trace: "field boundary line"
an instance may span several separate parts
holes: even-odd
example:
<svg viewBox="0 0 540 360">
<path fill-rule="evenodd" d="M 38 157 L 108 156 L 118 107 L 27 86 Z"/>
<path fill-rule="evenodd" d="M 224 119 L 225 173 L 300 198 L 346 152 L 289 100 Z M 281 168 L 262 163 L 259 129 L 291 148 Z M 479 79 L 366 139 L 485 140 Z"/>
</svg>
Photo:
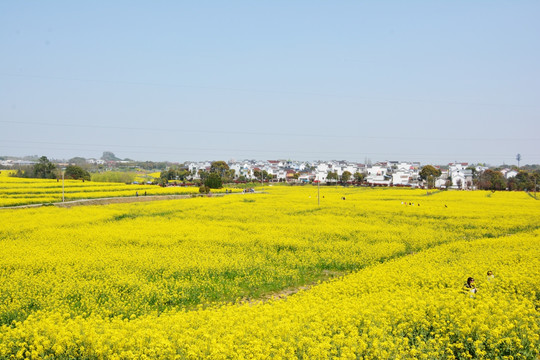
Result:
<svg viewBox="0 0 540 360">
<path fill-rule="evenodd" d="M 33 208 L 53 206 L 58 207 L 67 208 L 75 206 L 98 205 L 103 205 L 124 203 L 143 202 L 185 199 L 200 197 L 222 197 L 232 195 L 247 195 L 240 192 L 227 194 L 222 193 L 208 194 L 198 194 L 176 195 L 145 195 L 122 197 L 96 198 L 94 199 L 81 199 L 63 202 L 47 203 L 29 204 L 13 206 L 0 207 L 0 209 L 18 209 Z M 254 192 L 257 193 L 264 193 L 262 192 Z"/>
</svg>

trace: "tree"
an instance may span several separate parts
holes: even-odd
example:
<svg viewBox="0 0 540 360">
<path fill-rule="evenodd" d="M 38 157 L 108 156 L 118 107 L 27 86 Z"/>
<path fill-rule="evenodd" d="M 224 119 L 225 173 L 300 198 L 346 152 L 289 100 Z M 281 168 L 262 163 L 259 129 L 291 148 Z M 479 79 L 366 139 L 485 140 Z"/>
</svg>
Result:
<svg viewBox="0 0 540 360">
<path fill-rule="evenodd" d="M 333 180 L 337 181 L 338 180 L 338 176 L 337 172 L 334 172 L 328 171 L 326 179 L 329 180 Z"/>
<path fill-rule="evenodd" d="M 89 181 L 91 177 L 89 172 L 85 170 L 79 166 L 75 165 L 68 165 L 66 168 L 64 175 L 66 178 L 78 180 L 78 179 L 87 180 Z"/>
<path fill-rule="evenodd" d="M 253 169 L 253 174 L 254 178 L 258 180 L 262 180 L 262 171 L 256 168 L 257 169 Z"/>
<path fill-rule="evenodd" d="M 206 180 L 204 181 L 204 185 L 212 189 L 217 189 L 222 188 L 222 180 L 220 176 L 216 173 L 212 173 L 212 171 L 208 176 Z"/>
<path fill-rule="evenodd" d="M 421 170 L 419 174 L 420 178 L 425 181 L 427 182 L 428 189 L 429 188 L 431 183 L 431 186 L 434 187 L 435 181 L 437 177 L 441 176 L 441 170 L 436 168 L 431 165 L 425 165 Z"/>
<path fill-rule="evenodd" d="M 501 172 L 489 169 L 488 169 L 479 175 L 478 180 L 478 188 L 484 190 L 502 190 L 506 188 L 506 180 Z"/>
<path fill-rule="evenodd" d="M 199 171 L 198 169 L 198 174 L 200 178 L 203 183 L 205 182 L 209 175 L 209 174 L 206 170 L 200 169 Z"/>
<path fill-rule="evenodd" d="M 86 164 L 86 159 L 81 157 L 75 157 L 70 159 L 67 161 L 71 164 L 79 165 L 83 165 Z"/>
<path fill-rule="evenodd" d="M 232 182 L 235 178 L 236 172 L 234 169 L 230 169 L 226 171 L 224 176 L 222 178 L 223 181 L 226 182 Z"/>
<path fill-rule="evenodd" d="M 356 182 L 363 182 L 363 181 L 365 177 L 365 175 L 359 172 L 357 172 L 353 175 Z"/>
<path fill-rule="evenodd" d="M 265 170 L 255 169 L 253 171 L 253 175 L 259 182 L 262 178 L 262 180 L 269 180 L 273 177 Z"/>
<path fill-rule="evenodd" d="M 185 168 L 172 167 L 167 170 L 162 171 L 160 174 L 161 181 L 162 183 L 166 183 L 171 180 L 177 180 L 184 181 L 192 174 L 189 170 Z"/>
<path fill-rule="evenodd" d="M 211 163 L 210 172 L 211 173 L 217 173 L 221 178 L 225 177 L 226 173 L 229 169 L 229 168 L 228 164 L 224 161 L 215 161 Z"/>
<path fill-rule="evenodd" d="M 349 171 L 344 171 L 342 174 L 341 179 L 342 183 L 346 183 L 351 179 L 352 175 Z"/>
<path fill-rule="evenodd" d="M 57 177 L 56 170 L 56 166 L 48 160 L 47 156 L 43 156 L 39 158 L 39 162 L 33 166 L 32 171 L 31 177 L 38 178 L 42 178 L 53 179 Z"/>
<path fill-rule="evenodd" d="M 507 183 L 507 187 L 511 190 L 530 190 L 530 191 L 534 190 L 535 185 L 535 174 L 526 172 L 522 170 L 514 177 L 508 179 Z"/>
<path fill-rule="evenodd" d="M 441 170 L 436 168 L 431 165 L 425 165 L 421 170 L 419 174 L 421 179 L 426 180 L 428 180 L 429 176 L 433 177 L 437 177 L 441 176 Z"/>
<path fill-rule="evenodd" d="M 211 165 L 208 178 L 215 186 L 219 183 L 219 187 L 214 187 L 210 186 L 212 188 L 221 188 L 224 180 L 230 182 L 234 176 L 234 170 L 230 170 L 228 164 L 224 161 L 213 161 Z M 210 175 L 213 175 L 211 180 L 210 179 Z M 219 181 L 216 179 L 219 178 Z M 205 183 L 206 185 L 206 180 Z"/>
</svg>

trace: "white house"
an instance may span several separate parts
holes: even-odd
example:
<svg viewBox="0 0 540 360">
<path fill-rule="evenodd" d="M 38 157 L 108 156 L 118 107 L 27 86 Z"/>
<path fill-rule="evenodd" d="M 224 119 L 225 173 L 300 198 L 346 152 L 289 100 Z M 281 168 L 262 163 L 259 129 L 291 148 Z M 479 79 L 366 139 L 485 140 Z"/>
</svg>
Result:
<svg viewBox="0 0 540 360">
<path fill-rule="evenodd" d="M 506 177 L 504 178 L 509 179 L 516 176 L 518 173 L 519 172 L 513 169 L 504 169 L 500 172 Z"/>
<path fill-rule="evenodd" d="M 441 170 L 441 176 L 438 177 L 435 181 L 435 187 L 440 189 L 441 188 L 446 188 L 446 183 L 448 179 L 448 170 L 439 169 Z"/>
<path fill-rule="evenodd" d="M 91 159 L 86 159 L 86 163 L 93 164 L 101 165 L 105 164 L 105 160 L 99 159 L 89 158 Z"/>
<path fill-rule="evenodd" d="M 366 182 L 373 185 L 386 185 L 386 186 L 390 185 L 391 178 L 388 174 L 388 167 L 379 165 L 375 165 L 367 169 L 367 173 Z"/>
<path fill-rule="evenodd" d="M 315 179 L 315 175 L 310 173 L 304 173 L 299 176 L 298 181 L 304 183 L 308 183 L 314 180 Z"/>
<path fill-rule="evenodd" d="M 413 178 L 413 174 L 411 170 L 399 170 L 392 173 L 392 184 L 396 186 L 407 186 L 411 185 Z"/>
<path fill-rule="evenodd" d="M 287 179 L 287 171 L 283 169 L 276 169 L 275 176 L 277 181 L 286 181 Z"/>
<path fill-rule="evenodd" d="M 316 170 L 319 172 L 323 172 L 327 173 L 327 172 L 332 170 L 332 165 L 330 164 L 325 163 L 321 163 L 317 165 Z"/>
<path fill-rule="evenodd" d="M 326 183 L 327 179 L 327 177 L 328 173 L 325 171 L 317 171 L 315 174 L 315 181 L 319 181 L 321 183 Z"/>
<path fill-rule="evenodd" d="M 466 168 L 468 164 L 466 163 L 452 163 L 454 164 L 449 164 L 449 168 L 448 172 L 450 179 L 451 177 L 452 183 L 451 188 L 456 189 L 472 189 L 472 170 Z"/>
</svg>

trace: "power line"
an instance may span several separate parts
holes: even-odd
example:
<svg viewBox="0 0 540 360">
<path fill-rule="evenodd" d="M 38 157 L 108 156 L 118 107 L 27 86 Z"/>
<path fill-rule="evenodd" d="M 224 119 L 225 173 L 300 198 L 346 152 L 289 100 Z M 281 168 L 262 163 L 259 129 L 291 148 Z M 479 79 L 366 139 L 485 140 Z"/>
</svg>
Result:
<svg viewBox="0 0 540 360">
<path fill-rule="evenodd" d="M 535 108 L 539 105 L 526 105 L 480 102 L 424 99 L 402 98 L 387 98 L 383 97 L 377 98 L 363 96 L 345 95 L 328 93 L 295 91 L 241 88 L 229 87 L 177 84 L 154 82 L 118 80 L 89 79 L 58 76 L 52 76 L 0 73 L 0 76 L 9 77 L 18 77 L 23 78 L 78 82 L 95 83 L 140 86 L 195 89 L 217 91 L 252 93 L 289 95 L 305 95 L 323 97 L 341 98 L 358 100 L 363 101 L 388 102 L 421 103 L 483 106 L 500 107 Z"/>
<path fill-rule="evenodd" d="M 302 133 L 283 133 L 261 132 L 237 131 L 205 130 L 196 130 L 171 128 L 119 126 L 87 124 L 75 124 L 61 123 L 20 121 L 9 120 L 0 120 L 0 123 L 20 125 L 75 128 L 103 129 L 140 131 L 147 132 L 151 131 L 156 132 L 175 132 L 189 134 L 201 134 L 234 135 L 264 136 L 285 137 L 304 137 L 350 139 L 377 140 L 396 140 L 409 141 L 413 140 L 424 141 L 471 141 L 475 142 L 480 141 L 540 141 L 540 138 L 465 138 L 461 137 L 451 138 L 453 137 L 440 138 L 429 136 L 422 137 L 398 136 L 377 136 L 355 135 L 340 135 L 324 134 Z"/>
<path fill-rule="evenodd" d="M 125 146 L 98 144 L 49 143 L 23 141 L 24 143 L 46 145 L 53 145 L 51 146 L 41 146 L 41 149 L 47 150 L 66 151 L 102 151 L 104 146 L 111 151 L 128 151 L 131 153 L 161 155 L 173 155 L 178 156 L 179 154 L 220 153 L 247 153 L 248 155 L 252 153 L 265 154 L 289 154 L 324 155 L 342 156 L 345 154 L 348 156 L 375 156 L 383 158 L 399 158 L 416 157 L 431 158 L 435 159 L 440 158 L 451 158 L 455 157 L 462 158 L 513 159 L 513 155 L 501 154 L 462 154 L 406 153 L 364 152 L 336 151 L 328 151 L 322 150 L 318 151 L 276 150 L 241 149 L 237 148 L 209 148 L 187 147 L 176 148 L 172 147 L 156 147 L 164 151 L 155 151 L 155 146 Z M 13 145 L 4 145 L 0 144 L 0 148 L 13 149 L 27 149 L 27 146 Z M 528 154 L 528 158 L 540 158 L 540 154 Z M 21 143 L 21 141 L 2 141 L 7 142 Z M 128 150 L 121 150 L 125 148 L 131 148 Z M 133 148 L 139 149 L 141 150 L 133 150 Z"/>
</svg>

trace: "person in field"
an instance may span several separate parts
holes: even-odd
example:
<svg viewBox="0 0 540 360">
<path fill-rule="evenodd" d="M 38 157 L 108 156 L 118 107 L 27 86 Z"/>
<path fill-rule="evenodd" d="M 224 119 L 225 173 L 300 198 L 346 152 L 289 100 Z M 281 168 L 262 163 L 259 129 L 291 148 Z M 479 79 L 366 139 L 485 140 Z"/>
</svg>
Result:
<svg viewBox="0 0 540 360">
<path fill-rule="evenodd" d="M 468 281 L 464 284 L 463 291 L 469 293 L 470 295 L 470 297 L 474 297 L 477 291 L 474 278 L 470 277 L 466 280 Z"/>
<path fill-rule="evenodd" d="M 492 271 L 490 270 L 488 271 L 487 272 L 487 280 L 490 281 L 494 280 L 495 277 Z"/>
</svg>

